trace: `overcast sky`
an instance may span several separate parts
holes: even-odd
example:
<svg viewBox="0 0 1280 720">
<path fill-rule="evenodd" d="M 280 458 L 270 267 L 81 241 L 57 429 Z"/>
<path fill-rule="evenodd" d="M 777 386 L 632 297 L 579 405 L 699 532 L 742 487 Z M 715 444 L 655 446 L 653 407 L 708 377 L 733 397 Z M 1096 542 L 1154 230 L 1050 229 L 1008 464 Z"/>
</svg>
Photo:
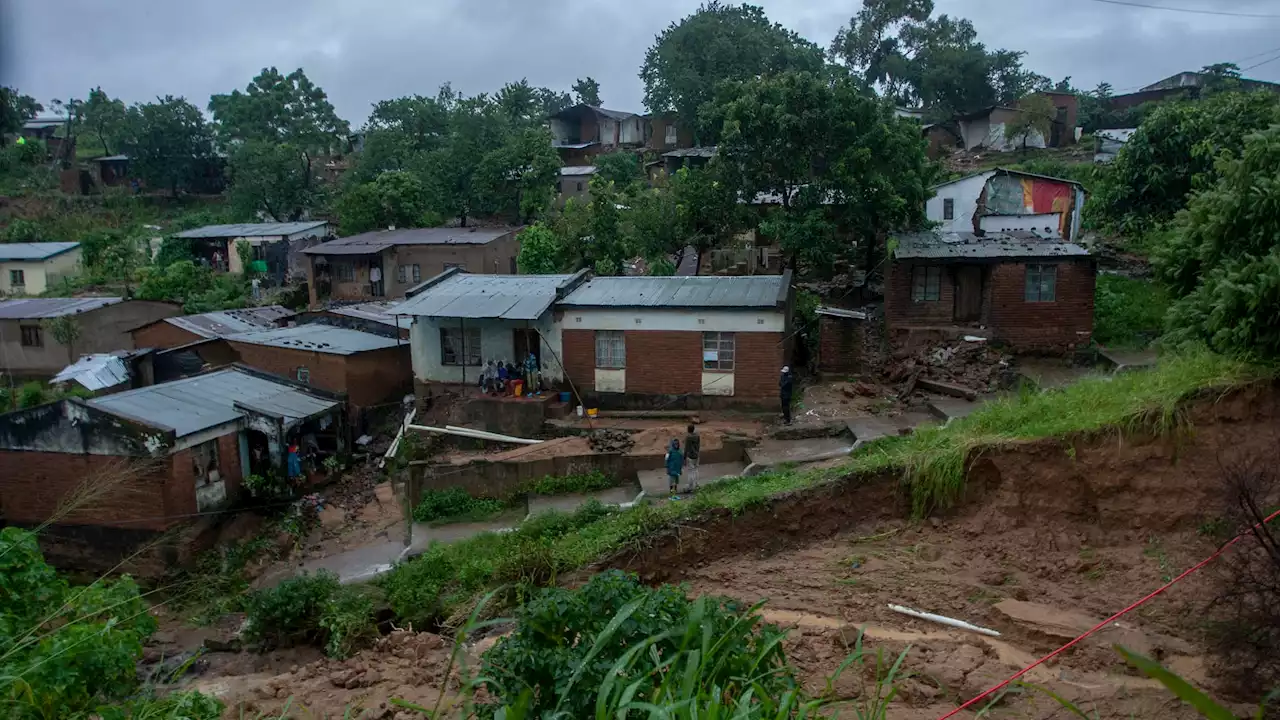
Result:
<svg viewBox="0 0 1280 720">
<path fill-rule="evenodd" d="M 133 103 L 165 94 L 182 95 L 203 108 L 211 94 L 244 87 L 262 67 L 274 65 L 284 72 L 300 67 L 327 92 L 340 114 L 358 126 L 376 100 L 411 94 L 431 94 L 446 80 L 467 94 L 495 90 L 505 82 L 526 77 L 532 84 L 567 90 L 575 78 L 590 75 L 600 81 L 606 107 L 642 112 L 642 86 L 637 74 L 646 49 L 665 26 L 697 9 L 697 0 L 153 0 L 0 0 L 0 81 L 46 102 L 51 98 L 84 97 L 93 85 Z M 1243 67 L 1280 55 L 1280 19 L 1216 17 L 1112 5 L 1089 0 L 936 0 L 937 11 L 971 19 L 987 47 L 1026 50 L 1025 66 L 1056 80 L 1070 74 L 1076 87 L 1090 88 L 1105 80 L 1121 92 L 1218 61 L 1237 61 Z M 770 17 L 824 47 L 861 4 L 856 0 L 758 0 Z M 1280 14 L 1280 0 L 1134 0 L 1148 4 L 1243 13 Z M 1280 59 L 1245 72 L 1246 76 L 1280 82 Z"/>
</svg>

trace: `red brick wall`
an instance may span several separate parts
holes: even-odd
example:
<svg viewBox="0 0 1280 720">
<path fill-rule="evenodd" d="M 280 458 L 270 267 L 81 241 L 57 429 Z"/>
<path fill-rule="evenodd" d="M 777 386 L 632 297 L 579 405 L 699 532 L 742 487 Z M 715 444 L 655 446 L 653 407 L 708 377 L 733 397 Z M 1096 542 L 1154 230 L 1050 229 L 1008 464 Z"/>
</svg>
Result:
<svg viewBox="0 0 1280 720">
<path fill-rule="evenodd" d="M 997 339 L 1023 350 L 1063 350 L 1088 342 L 1093 327 L 1095 276 L 1094 264 L 1090 261 L 1057 262 L 1055 302 L 1026 302 L 1025 297 L 1025 279 L 1026 267 L 1024 263 L 1004 263 L 991 268 L 991 288 L 990 325 Z"/>
<path fill-rule="evenodd" d="M 890 264 L 886 279 L 885 300 L 886 319 L 889 325 L 902 324 L 924 325 L 931 324 L 951 324 L 954 314 L 954 287 L 953 280 L 946 266 L 942 266 L 939 300 L 915 302 L 912 298 L 913 272 L 915 265 L 908 261 L 895 261 Z"/>
<path fill-rule="evenodd" d="M 140 459 L 111 456 L 19 451 L 0 451 L 0 503 L 5 521 L 21 524 L 38 524 L 52 518 L 62 504 L 84 483 L 107 479 L 112 470 Z M 78 525 L 90 524 L 161 530 L 170 526 L 175 521 L 156 519 L 168 516 L 195 512 L 194 490 L 190 507 L 182 504 L 181 499 L 173 490 L 172 476 L 173 458 L 162 458 L 148 474 L 91 497 L 76 509 L 59 520 L 59 524 Z"/>
<path fill-rule="evenodd" d="M 402 395 L 412 393 L 412 365 L 409 347 L 407 343 L 400 347 L 378 350 L 347 356 L 345 388 L 351 407 L 365 407 L 398 401 Z"/>
<path fill-rule="evenodd" d="M 594 390 L 594 367 L 595 363 L 594 344 L 594 330 L 574 330 L 564 329 L 562 333 L 562 360 L 567 377 L 578 392 L 586 392 Z"/>
<path fill-rule="evenodd" d="M 205 339 L 200 336 L 166 322 L 160 321 L 132 331 L 135 348 L 154 348 L 158 349 L 178 347 Z"/>
<path fill-rule="evenodd" d="M 822 315 L 820 319 L 818 359 L 818 368 L 820 372 L 833 373 L 852 373 L 858 369 L 862 346 L 865 321 Z"/>
<path fill-rule="evenodd" d="M 306 367 L 310 374 L 310 384 L 321 389 L 337 392 L 347 392 L 347 356 L 296 349 L 290 349 L 239 342 L 228 342 L 244 365 L 296 381 L 298 367 Z"/>
<path fill-rule="evenodd" d="M 785 365 L 783 333 L 739 332 L 735 338 L 735 364 L 734 393 L 735 397 L 776 397 L 778 393 L 778 384 L 781 368 Z"/>
</svg>

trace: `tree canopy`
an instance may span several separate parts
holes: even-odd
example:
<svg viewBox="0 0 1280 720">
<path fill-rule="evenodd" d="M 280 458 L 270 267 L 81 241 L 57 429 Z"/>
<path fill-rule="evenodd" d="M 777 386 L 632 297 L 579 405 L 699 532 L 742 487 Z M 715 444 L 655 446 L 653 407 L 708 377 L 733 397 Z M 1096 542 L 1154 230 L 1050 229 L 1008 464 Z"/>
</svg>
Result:
<svg viewBox="0 0 1280 720">
<path fill-rule="evenodd" d="M 22 94 L 15 88 L 0 85 L 0 135 L 18 132 L 27 121 L 36 116 L 36 114 L 45 108 L 32 97 Z"/>
<path fill-rule="evenodd" d="M 687 17 L 660 33 L 646 54 L 641 73 L 645 89 L 644 104 L 653 113 L 674 113 L 687 126 L 696 128 L 700 144 L 715 142 L 715 125 L 699 124 L 699 112 L 703 105 L 712 101 L 719 85 L 726 81 L 737 81 L 789 71 L 822 72 L 824 65 L 823 53 L 820 48 L 779 24 L 770 22 L 761 8 L 750 5 L 731 5 L 712 0 Z"/>
<path fill-rule="evenodd" d="M 135 104 L 126 115 L 124 137 L 121 148 L 131 158 L 131 171 L 152 187 L 168 189 L 175 197 L 180 189 L 192 189 L 213 155 L 213 141 L 211 129 L 198 108 L 180 97 L 165 96 L 152 103 Z"/>
<path fill-rule="evenodd" d="M 101 145 L 105 155 L 115 154 L 112 148 L 119 149 L 119 141 L 124 133 L 127 116 L 127 110 L 123 100 L 111 99 L 99 86 L 91 90 L 86 101 L 82 104 L 78 124 L 78 132 L 83 135 L 87 133 L 96 139 Z"/>
<path fill-rule="evenodd" d="M 600 89 L 600 85 L 596 80 L 589 76 L 578 79 L 572 87 L 577 103 L 585 104 L 595 106 L 601 106 Z"/>
</svg>

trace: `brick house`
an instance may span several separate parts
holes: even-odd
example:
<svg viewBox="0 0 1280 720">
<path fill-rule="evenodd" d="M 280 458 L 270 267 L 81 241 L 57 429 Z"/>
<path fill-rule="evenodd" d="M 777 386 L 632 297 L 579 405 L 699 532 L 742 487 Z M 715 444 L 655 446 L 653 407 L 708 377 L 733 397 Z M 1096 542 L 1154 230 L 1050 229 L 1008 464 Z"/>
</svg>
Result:
<svg viewBox="0 0 1280 720">
<path fill-rule="evenodd" d="M 1009 140 L 1006 136 L 1006 125 L 1022 118 L 1021 101 L 1013 106 L 991 106 L 955 117 L 963 147 L 968 150 L 982 148 L 998 151 L 1014 150 L 1022 147 L 1055 148 L 1076 144 L 1076 130 L 1078 119 L 1078 99 L 1074 94 L 1050 91 L 1031 93 L 1028 97 L 1046 96 L 1054 108 L 1054 114 L 1049 123 L 1049 133 L 1047 137 L 1036 130 L 1029 131 L 1024 142 L 1020 139 Z"/>
<path fill-rule="evenodd" d="M 898 236 L 885 281 L 885 314 L 890 336 L 900 341 L 919 331 L 953 333 L 962 329 L 1006 344 L 1016 350 L 1063 351 L 1089 343 L 1092 331 L 1096 274 L 1096 260 L 1078 245 L 1021 231 L 983 234 L 929 232 Z"/>
<path fill-rule="evenodd" d="M 590 165 L 590 159 L 596 155 L 626 148 L 638 148 L 645 143 L 649 124 L 645 117 L 631 112 L 611 110 L 591 105 L 580 104 L 564 109 L 548 118 L 553 146 L 559 153 L 564 165 Z"/>
<path fill-rule="evenodd" d="M 284 470 L 286 445 L 313 438 L 320 452 L 336 453 L 345 449 L 345 437 L 326 430 L 337 427 L 343 404 L 336 396 L 237 367 L 88 400 L 73 398 L 5 414 L 0 421 L 0 512 L 4 523 L 30 527 L 53 520 L 51 531 L 40 535 L 52 562 L 66 568 L 101 571 L 142 550 L 141 572 L 159 574 L 165 566 L 188 558 L 199 533 L 169 533 L 189 526 L 198 514 L 210 515 L 233 504 L 246 474 Z M 156 542 L 155 553 L 143 547 Z"/>
<path fill-rule="evenodd" d="M 820 373 L 839 374 L 850 374 L 858 371 L 863 354 L 866 335 L 867 316 L 865 312 L 833 307 L 819 307 L 816 312 L 819 323 L 819 338 L 816 365 Z"/>
<path fill-rule="evenodd" d="M 154 321 L 133 329 L 131 333 L 135 347 L 163 349 L 179 347 L 204 340 L 242 333 L 281 327 L 298 313 L 279 305 L 265 306 L 170 317 Z"/>
<path fill-rule="evenodd" d="M 139 325 L 179 314 L 181 310 L 178 305 L 166 302 L 131 300 L 115 297 L 96 297 L 92 298 L 29 298 L 0 301 L 0 352 L 8 372 L 19 377 L 50 377 L 82 355 L 135 349 L 130 331 Z M 68 347 L 57 340 L 49 326 L 50 321 L 72 316 L 80 334 Z"/>
<path fill-rule="evenodd" d="M 777 398 L 779 369 L 790 362 L 792 294 L 789 270 L 778 276 L 724 277 L 595 277 L 557 303 L 565 372 L 575 389 L 604 405 L 617 405 L 632 399 L 696 406 L 709 403 L 708 398 L 728 398 L 758 405 Z"/>
<path fill-rule="evenodd" d="M 307 275 L 311 309 L 318 310 L 328 301 L 352 302 L 400 298 L 411 288 L 453 266 L 472 273 L 492 274 L 517 273 L 516 261 L 519 251 L 518 228 L 462 228 L 436 227 L 380 230 L 334 240 L 303 250 L 307 258 Z"/>
<path fill-rule="evenodd" d="M 397 338 L 316 322 L 296 326 L 232 335 L 225 338 L 241 364 L 306 385 L 345 395 L 351 420 L 360 428 L 368 411 L 376 406 L 396 403 L 412 389 L 412 366 L 409 344 Z"/>
</svg>

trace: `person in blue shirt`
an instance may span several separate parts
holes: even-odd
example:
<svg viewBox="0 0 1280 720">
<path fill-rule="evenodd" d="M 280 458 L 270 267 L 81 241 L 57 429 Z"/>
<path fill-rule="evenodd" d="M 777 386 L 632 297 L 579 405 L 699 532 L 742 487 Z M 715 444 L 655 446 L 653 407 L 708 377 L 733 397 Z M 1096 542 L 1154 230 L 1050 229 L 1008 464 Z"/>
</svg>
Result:
<svg viewBox="0 0 1280 720">
<path fill-rule="evenodd" d="M 509 373 L 507 367 L 508 364 L 500 360 L 497 365 L 496 371 L 497 375 L 497 382 L 499 393 L 505 393 L 508 387 Z"/>
<path fill-rule="evenodd" d="M 525 393 L 528 395 L 533 395 L 537 393 L 539 389 L 538 366 L 538 360 L 531 351 L 527 356 L 524 362 L 524 366 L 526 377 L 526 386 Z"/>
<path fill-rule="evenodd" d="M 680 449 L 680 444 L 678 439 L 672 439 L 670 443 L 668 451 L 665 458 L 665 464 L 668 476 L 669 484 L 669 494 L 673 496 L 677 493 L 681 473 L 684 463 L 684 459 Z"/>
</svg>

